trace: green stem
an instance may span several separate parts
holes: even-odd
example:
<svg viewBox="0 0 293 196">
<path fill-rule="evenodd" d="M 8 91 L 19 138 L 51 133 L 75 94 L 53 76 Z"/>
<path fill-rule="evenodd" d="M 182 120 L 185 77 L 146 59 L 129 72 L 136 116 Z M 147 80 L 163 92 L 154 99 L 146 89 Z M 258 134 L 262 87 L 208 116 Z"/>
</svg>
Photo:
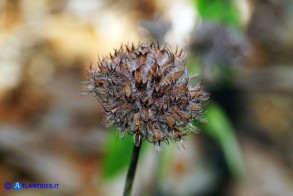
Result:
<svg viewBox="0 0 293 196">
<path fill-rule="evenodd" d="M 141 144 L 141 142 L 137 147 L 134 143 L 134 145 L 132 153 L 131 161 L 129 167 L 126 179 L 126 183 L 125 184 L 123 196 L 130 196 L 131 194 L 132 186 L 133 184 L 136 171 L 137 162 L 138 162 L 139 155 Z"/>
</svg>

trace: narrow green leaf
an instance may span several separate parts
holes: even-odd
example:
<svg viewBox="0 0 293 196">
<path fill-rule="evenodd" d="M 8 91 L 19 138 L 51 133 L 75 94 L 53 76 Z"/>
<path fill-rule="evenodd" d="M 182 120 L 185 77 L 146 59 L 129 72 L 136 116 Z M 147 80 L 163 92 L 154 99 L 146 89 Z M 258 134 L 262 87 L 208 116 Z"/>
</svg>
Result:
<svg viewBox="0 0 293 196">
<path fill-rule="evenodd" d="M 228 118 L 225 114 L 221 107 L 214 103 L 210 103 L 206 111 L 206 116 L 208 120 L 208 124 L 204 125 L 204 129 L 206 132 L 208 134 L 218 142 L 222 149 L 228 166 L 232 174 L 236 177 L 242 177 L 244 174 L 244 166 L 242 157 L 238 142 L 236 136 L 235 138 L 234 130 Z"/>
</svg>

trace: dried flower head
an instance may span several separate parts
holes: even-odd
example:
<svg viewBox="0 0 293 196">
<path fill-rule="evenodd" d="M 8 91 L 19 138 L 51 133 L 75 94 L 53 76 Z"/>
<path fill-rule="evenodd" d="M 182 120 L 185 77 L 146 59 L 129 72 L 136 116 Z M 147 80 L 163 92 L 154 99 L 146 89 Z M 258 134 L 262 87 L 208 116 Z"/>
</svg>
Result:
<svg viewBox="0 0 293 196">
<path fill-rule="evenodd" d="M 113 125 L 119 128 L 122 138 L 127 132 L 134 135 L 134 141 L 136 145 L 140 144 L 141 140 L 147 140 L 152 143 L 159 144 L 163 141 L 169 142 L 169 140 L 174 142 L 180 141 L 183 136 L 198 129 L 190 123 L 195 119 L 201 121 L 201 116 L 204 105 L 208 99 L 208 94 L 202 91 L 199 84 L 193 87 L 189 87 L 188 83 L 190 79 L 186 70 L 185 55 L 182 51 L 173 53 L 166 46 L 161 48 L 159 44 L 152 43 L 140 44 L 137 46 L 121 46 L 121 48 L 98 62 L 98 69 L 90 67 L 89 72 L 89 77 L 86 83 L 88 92 L 94 95 L 99 101 L 106 112 L 107 117 L 106 122 L 107 126 Z"/>
</svg>

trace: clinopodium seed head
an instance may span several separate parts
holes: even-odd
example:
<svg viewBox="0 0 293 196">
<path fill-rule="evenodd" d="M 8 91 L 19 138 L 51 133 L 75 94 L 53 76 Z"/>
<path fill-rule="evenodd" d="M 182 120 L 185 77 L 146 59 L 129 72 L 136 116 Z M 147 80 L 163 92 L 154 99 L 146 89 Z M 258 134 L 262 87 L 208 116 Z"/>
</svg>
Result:
<svg viewBox="0 0 293 196">
<path fill-rule="evenodd" d="M 208 99 L 208 94 L 202 91 L 199 84 L 192 87 L 188 86 L 189 78 L 186 68 L 185 57 L 182 51 L 173 53 L 166 47 L 161 48 L 158 43 L 148 43 L 144 44 L 138 44 L 138 46 L 121 46 L 121 48 L 98 62 L 97 68 L 90 67 L 88 71 L 89 77 L 86 83 L 88 92 L 94 95 L 99 101 L 106 112 L 106 126 L 114 125 L 120 129 L 119 134 L 123 137 L 127 132 L 134 135 L 134 141 L 136 145 L 140 144 L 141 140 L 146 140 L 152 143 L 159 144 L 163 141 L 169 142 L 169 140 L 174 142 L 180 141 L 183 136 L 193 131 L 198 131 L 191 123 L 192 120 L 202 121 L 201 115 L 203 107 Z"/>
</svg>

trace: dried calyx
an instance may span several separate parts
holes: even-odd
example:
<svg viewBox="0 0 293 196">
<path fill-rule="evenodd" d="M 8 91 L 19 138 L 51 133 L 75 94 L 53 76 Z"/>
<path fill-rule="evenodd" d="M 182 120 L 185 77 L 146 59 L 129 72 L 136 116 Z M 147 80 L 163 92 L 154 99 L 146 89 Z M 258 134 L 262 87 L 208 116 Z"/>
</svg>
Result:
<svg viewBox="0 0 293 196">
<path fill-rule="evenodd" d="M 121 137 L 128 133 L 134 134 L 134 143 L 138 146 L 143 139 L 155 144 L 159 144 L 163 141 L 167 142 L 172 141 L 173 142 L 180 141 L 184 135 L 197 130 L 197 128 L 190 123 L 194 120 L 202 121 L 201 115 L 204 106 L 208 98 L 208 94 L 202 91 L 199 84 L 192 87 L 188 86 L 189 78 L 186 68 L 185 55 L 182 51 L 177 51 L 173 53 L 166 46 L 162 47 L 157 43 L 138 44 L 137 46 L 121 46 L 121 48 L 98 62 L 97 68 L 90 67 L 88 71 L 89 77 L 86 83 L 88 92 L 94 95 L 99 101 L 106 112 L 106 126 L 112 125 L 119 128 Z"/>
</svg>

